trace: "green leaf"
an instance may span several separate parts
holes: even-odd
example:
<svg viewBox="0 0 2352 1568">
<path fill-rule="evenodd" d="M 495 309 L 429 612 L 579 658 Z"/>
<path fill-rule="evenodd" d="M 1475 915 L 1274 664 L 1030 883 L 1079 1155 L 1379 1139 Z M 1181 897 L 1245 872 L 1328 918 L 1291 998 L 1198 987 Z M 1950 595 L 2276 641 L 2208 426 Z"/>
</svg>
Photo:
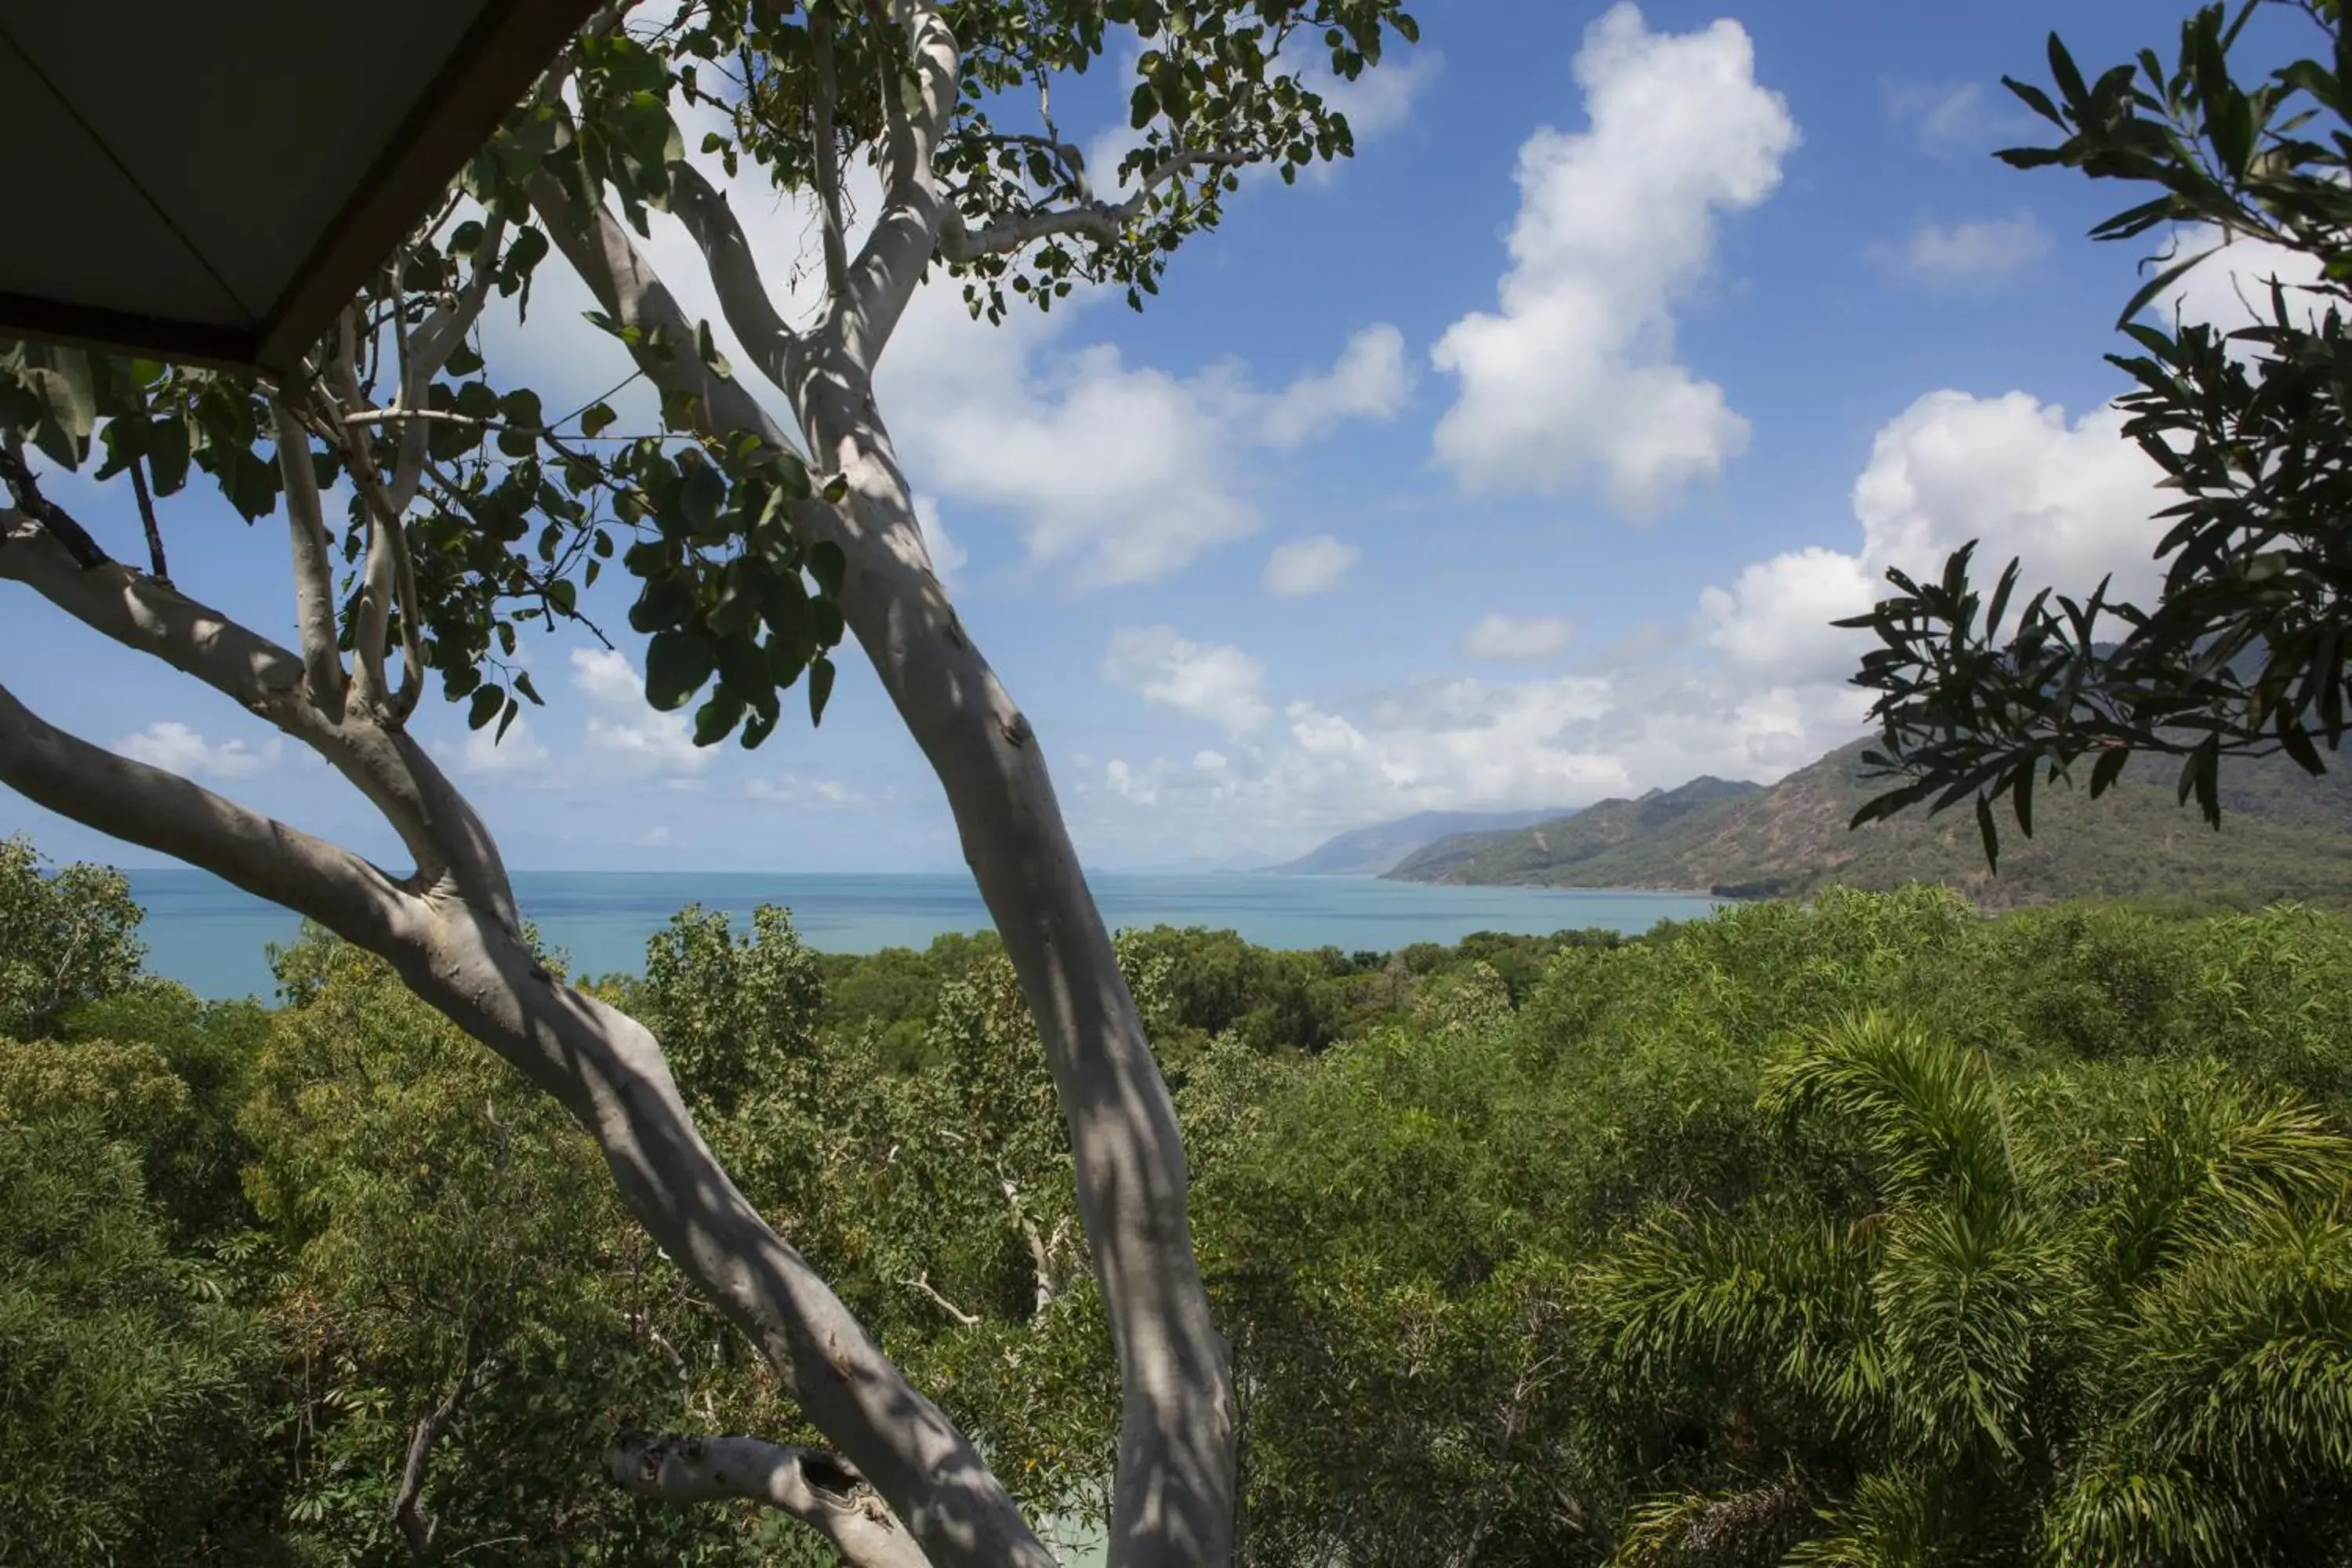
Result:
<svg viewBox="0 0 2352 1568">
<path fill-rule="evenodd" d="M 722 476 L 708 461 L 697 460 L 684 468 L 677 505 L 690 531 L 707 538 L 721 532 L 719 511 L 726 498 L 726 484 Z"/>
<path fill-rule="evenodd" d="M 649 642 L 646 656 L 646 689 L 648 701 L 657 709 L 667 712 L 682 706 L 697 693 L 716 669 L 716 653 L 707 639 L 691 630 L 669 630 L 656 633 Z"/>
<path fill-rule="evenodd" d="M 506 707 L 507 698 L 502 689 L 495 685 L 484 685 L 473 692 L 467 719 L 469 729 L 478 731 L 489 723 Z"/>
<path fill-rule="evenodd" d="M 813 726 L 821 725 L 823 714 L 834 687 L 836 668 L 828 658 L 819 656 L 808 665 L 810 682 L 808 689 L 808 699 Z"/>
<path fill-rule="evenodd" d="M 697 605 L 693 580 L 681 573 L 648 578 L 627 617 L 633 629 L 646 633 L 659 633 L 684 626 L 691 616 Z"/>
<path fill-rule="evenodd" d="M 696 328 L 697 351 L 703 363 L 718 375 L 731 376 L 731 367 L 726 357 L 716 346 L 709 322 L 706 320 L 698 320 Z"/>
<path fill-rule="evenodd" d="M 743 718 L 745 708 L 742 699 L 730 689 L 722 687 L 697 710 L 692 739 L 698 747 L 710 746 L 725 739 Z"/>
</svg>

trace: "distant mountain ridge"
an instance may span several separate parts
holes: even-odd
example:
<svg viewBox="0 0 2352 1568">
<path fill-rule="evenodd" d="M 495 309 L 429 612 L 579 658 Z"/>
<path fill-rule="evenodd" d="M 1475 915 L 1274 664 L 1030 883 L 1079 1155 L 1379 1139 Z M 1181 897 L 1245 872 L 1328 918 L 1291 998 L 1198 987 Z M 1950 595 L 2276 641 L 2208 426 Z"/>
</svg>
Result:
<svg viewBox="0 0 2352 1568">
<path fill-rule="evenodd" d="M 1595 804 L 1570 821 L 1451 836 L 1412 853 L 1388 874 L 1399 879 L 1452 883 L 1701 889 L 1730 897 L 1798 896 L 1831 883 L 1881 889 L 1916 880 L 1948 883 L 1986 907 L 2005 907 L 2077 896 L 2267 901 L 2281 899 L 2352 905 L 2352 758 L 2317 780 L 2282 758 L 2225 763 L 2222 773 L 2223 829 L 2217 834 L 2176 800 L 2173 763 L 2138 758 L 2115 789 L 2096 803 L 2062 785 L 2036 791 L 2034 838 L 2018 832 L 2005 803 L 2000 876 L 1987 873 L 1972 814 L 1959 808 L 1930 820 L 1916 812 L 1849 833 L 1853 811 L 1885 786 L 1859 777 L 1864 741 L 1837 750 L 1768 788 L 1703 778 L 1679 789 Z"/>
<path fill-rule="evenodd" d="M 1569 807 L 1501 812 L 1425 812 L 1339 833 L 1299 858 L 1268 868 L 1277 873 L 1319 875 L 1382 875 L 1424 847 L 1451 836 L 1507 830 L 1573 816 Z"/>
</svg>

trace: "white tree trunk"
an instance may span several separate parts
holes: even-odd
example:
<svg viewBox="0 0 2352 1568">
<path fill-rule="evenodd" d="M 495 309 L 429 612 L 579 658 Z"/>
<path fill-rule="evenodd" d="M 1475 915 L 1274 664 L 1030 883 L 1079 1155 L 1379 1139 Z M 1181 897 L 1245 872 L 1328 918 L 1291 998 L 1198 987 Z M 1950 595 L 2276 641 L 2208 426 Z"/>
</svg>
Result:
<svg viewBox="0 0 2352 1568">
<path fill-rule="evenodd" d="M 1213 1321 L 1191 1243 L 1185 1161 L 1171 1100 L 1066 828 L 1035 733 L 960 623 L 934 572 L 860 353 L 879 352 L 873 323 L 846 307 L 807 341 L 782 327 L 723 201 L 681 178 L 679 214 L 696 232 L 740 342 L 792 398 L 817 479 L 847 486 L 840 505 L 810 500 L 793 514 L 804 539 L 837 543 L 848 564 L 840 597 L 844 616 L 943 786 L 971 868 L 1038 1024 L 1073 1143 L 1078 1204 L 1121 1371 L 1122 1414 L 1109 1546 L 1112 1568 L 1201 1568 L 1231 1561 L 1235 1479 L 1229 1352 Z M 532 194 L 539 216 L 609 316 L 676 342 L 694 341 L 691 323 L 617 219 L 600 209 L 579 227 L 563 191 L 543 176 Z M 686 399 L 705 434 L 724 440 L 749 434 L 788 450 L 791 438 L 740 384 L 687 354 L 664 359 L 638 350 L 635 361 L 656 384 Z M 868 254 L 891 238 L 887 218 Z M 907 250 L 918 271 L 927 253 Z"/>
<path fill-rule="evenodd" d="M 946 791 L 965 853 L 1039 1027 L 1074 1148 L 1078 1205 L 1119 1362 L 1124 1399 L 1110 1541 L 1113 1564 L 1175 1568 L 1229 1563 L 1235 1502 L 1229 1350 L 1214 1322 L 1194 1255 L 1188 1218 L 1188 1173 L 1172 1104 L 1063 820 L 1038 737 L 954 616 L 928 562 L 908 489 L 863 374 L 839 363 L 805 378 L 798 413 L 818 465 L 847 480 L 847 500 L 822 516 L 851 563 L 842 595 L 845 616 Z"/>
</svg>

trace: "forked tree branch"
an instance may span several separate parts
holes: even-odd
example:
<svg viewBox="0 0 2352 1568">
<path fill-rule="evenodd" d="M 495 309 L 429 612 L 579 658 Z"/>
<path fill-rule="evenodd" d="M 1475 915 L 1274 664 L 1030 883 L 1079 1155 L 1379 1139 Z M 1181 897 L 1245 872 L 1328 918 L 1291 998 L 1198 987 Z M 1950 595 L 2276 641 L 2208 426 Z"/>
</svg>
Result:
<svg viewBox="0 0 2352 1568">
<path fill-rule="evenodd" d="M 961 50 L 935 0 L 892 0 L 892 13 L 906 33 L 919 109 L 913 115 L 900 114 L 901 124 L 889 139 L 892 169 L 877 221 L 851 267 L 846 288 L 833 300 L 827 319 L 838 326 L 840 346 L 854 363 L 870 372 L 888 341 L 938 247 L 940 232 L 951 211 L 933 167 L 939 146 L 959 98 Z M 886 103 L 895 101 L 896 92 L 885 92 Z"/>
<path fill-rule="evenodd" d="M 829 1307 L 858 1338 L 857 1355 L 841 1368 L 837 1402 L 822 1406 L 813 1399 L 800 1352 L 783 1348 L 772 1333 L 761 1340 L 779 1366 L 803 1382 L 803 1403 L 819 1427 L 851 1454 L 939 1563 L 1048 1568 L 1053 1561 L 965 1437 L 878 1352 L 834 1300 Z M 593 210 L 584 231 L 567 223 L 569 195 L 543 174 L 531 184 L 532 201 L 552 237 L 606 312 L 624 323 L 684 341 L 691 332 L 688 319 L 622 224 L 602 206 Z M 632 351 L 636 363 L 656 387 L 687 400 L 705 434 L 752 434 L 777 450 L 797 453 L 797 445 L 740 383 L 688 353 L 662 358 L 639 346 Z M 840 517 L 819 502 L 798 515 L 803 523 L 822 512 L 839 530 Z M 828 1359 L 845 1354 L 839 1346 L 827 1350 Z M 766 1245 L 789 1251 L 771 1237 Z M 824 1289 L 811 1277 L 807 1289 Z"/>
<path fill-rule="evenodd" d="M 676 1503 L 747 1500 L 784 1512 L 823 1531 L 847 1568 L 930 1568 L 929 1560 L 862 1475 L 839 1456 L 824 1450 L 782 1446 L 749 1436 L 650 1436 L 628 1432 L 617 1439 L 608 1452 L 608 1470 L 615 1483 L 635 1495 Z"/>
<path fill-rule="evenodd" d="M 364 794 L 402 839 L 427 881 L 446 876 L 511 925 L 517 919 L 511 888 L 495 845 L 478 818 L 422 749 L 406 733 L 361 714 L 326 712 L 309 699 L 307 668 L 297 656 L 210 607 L 117 563 L 84 570 L 50 532 L 16 512 L 0 510 L 0 578 L 23 582 L 63 611 L 120 645 L 149 655 L 206 684 L 313 750 Z"/>
</svg>

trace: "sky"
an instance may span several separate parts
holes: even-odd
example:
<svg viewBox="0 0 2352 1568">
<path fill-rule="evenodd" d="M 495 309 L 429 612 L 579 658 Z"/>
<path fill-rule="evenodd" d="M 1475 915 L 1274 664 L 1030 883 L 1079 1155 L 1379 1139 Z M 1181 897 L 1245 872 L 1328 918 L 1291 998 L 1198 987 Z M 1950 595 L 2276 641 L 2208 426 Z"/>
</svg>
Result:
<svg viewBox="0 0 2352 1568">
<path fill-rule="evenodd" d="M 1290 186 L 1251 179 L 1217 230 L 1191 240 L 1143 314 L 1106 294 L 992 327 L 969 320 L 952 279 L 927 284 L 878 370 L 878 397 L 961 619 L 1032 720 L 1086 862 L 1103 870 L 1243 868 L 1296 856 L 1334 832 L 1423 809 L 1569 807 L 1711 775 L 1769 782 L 1863 733 L 1867 697 L 1847 681 L 1868 639 L 1827 623 L 1868 607 L 1889 566 L 1928 572 L 1965 541 L 2061 588 L 2153 584 L 2153 465 L 2119 434 L 2114 322 L 2147 244 L 2095 245 L 2085 230 L 2140 195 L 2064 171 L 2013 172 L 1992 150 L 2043 139 L 1999 77 L 2042 81 L 2050 27 L 2094 69 L 2168 40 L 2187 5 L 2131 0 L 1722 1 L 1423 0 L 1421 41 L 1343 90 L 1359 155 Z M 435 695 L 415 721 L 521 868 L 880 871 L 953 869 L 962 858 L 940 790 L 854 647 L 821 729 L 790 720 L 758 751 L 692 746 L 686 717 L 646 708 L 623 584 L 588 596 L 614 643 L 543 636 L 525 654 L 547 701 L 493 745 Z M 396 863 L 395 844 L 349 788 L 258 720 L 4 585 L 0 667 L 12 691 L 49 721 Z M 194 487 L 163 509 L 180 586 L 277 638 L 293 637 L 282 531 L 246 526 Z M 494 373 L 569 407 L 627 374 L 558 258 L 543 267 L 528 319 L 488 328 Z M 734 197 L 780 294 L 814 243 L 805 213 L 747 184 Z M 158 864 L 0 792 L 0 834 L 27 830 L 53 856 Z M 49 489 L 127 559 L 140 558 L 129 495 L 58 475 Z M 657 215 L 653 258 L 692 311 L 717 317 L 682 234 Z M 1056 104 L 1116 147 L 1118 83 L 1097 78 Z M 2225 318 L 2243 247 L 2186 286 L 2185 316 Z"/>
</svg>

